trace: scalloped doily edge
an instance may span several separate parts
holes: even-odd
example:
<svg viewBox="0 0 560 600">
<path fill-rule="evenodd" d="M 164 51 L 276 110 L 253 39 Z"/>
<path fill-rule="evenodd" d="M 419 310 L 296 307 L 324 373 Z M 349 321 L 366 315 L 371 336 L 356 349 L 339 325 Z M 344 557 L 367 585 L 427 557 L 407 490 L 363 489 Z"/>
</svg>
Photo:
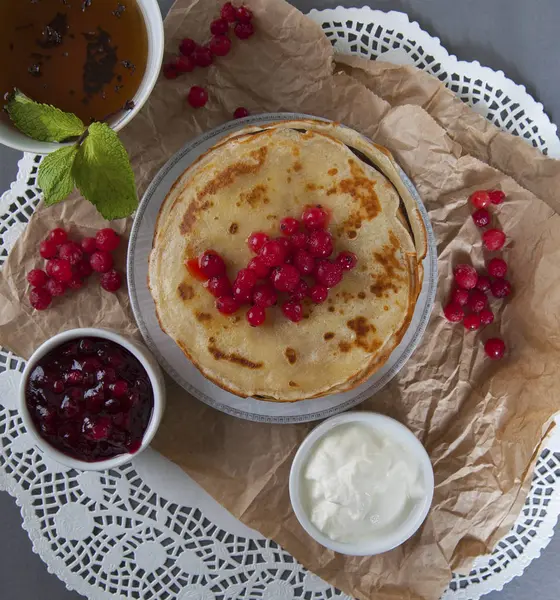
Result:
<svg viewBox="0 0 560 600">
<path fill-rule="evenodd" d="M 337 16 L 337 12 L 344 11 L 348 16 L 346 20 L 353 16 L 354 18 L 367 16 L 368 20 L 372 21 L 381 15 L 381 19 L 390 18 L 413 31 L 421 43 L 430 48 L 430 52 L 433 56 L 437 53 L 439 62 L 445 61 L 456 67 L 458 72 L 465 72 L 475 78 L 473 71 L 478 69 L 481 74 L 490 74 L 492 80 L 496 81 L 499 87 L 511 97 L 523 94 L 523 100 L 529 104 L 529 108 L 536 111 L 542 115 L 546 132 L 554 141 L 555 147 L 549 148 L 549 156 L 560 157 L 560 139 L 558 135 L 558 128 L 549 117 L 542 103 L 538 101 L 529 93 L 524 85 L 516 83 L 501 70 L 495 70 L 483 65 L 478 61 L 467 61 L 459 60 L 456 55 L 452 54 L 443 46 L 439 37 L 432 35 L 420 27 L 419 23 L 411 20 L 407 14 L 399 11 L 382 11 L 365 6 L 360 8 L 346 8 L 339 5 L 335 8 L 323 9 L 313 9 L 306 14 L 311 18 L 322 16 L 320 20 L 325 21 L 325 15 L 332 21 Z M 489 79 L 480 74 L 475 77 L 484 80 Z M 541 123 L 539 123 L 539 132 L 541 129 Z M 339 16 L 336 20 L 341 20 Z"/>
</svg>

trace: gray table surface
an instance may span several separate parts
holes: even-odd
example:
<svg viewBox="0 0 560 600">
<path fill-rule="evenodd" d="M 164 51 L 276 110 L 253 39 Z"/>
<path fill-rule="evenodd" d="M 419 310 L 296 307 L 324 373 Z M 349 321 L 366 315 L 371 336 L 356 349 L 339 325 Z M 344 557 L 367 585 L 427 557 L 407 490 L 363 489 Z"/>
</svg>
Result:
<svg viewBox="0 0 560 600">
<path fill-rule="evenodd" d="M 482 64 L 502 71 L 516 82 L 524 84 L 529 92 L 543 104 L 553 122 L 560 123 L 560 101 L 557 64 L 560 47 L 557 25 L 560 21 L 560 2 L 556 0 L 536 0 L 529 2 L 522 0 L 371 0 L 365 3 L 375 9 L 404 11 L 430 33 L 439 37 L 446 48 L 461 60 L 477 60 Z M 0 599 L 5 600 L 75 600 L 82 597 L 66 589 L 63 583 L 49 573 L 39 557 L 32 553 L 30 541 L 21 527 L 21 517 L 14 501 L 5 493 L 0 493 Z M 489 600 L 525 600 L 531 597 L 547 600 L 559 598 L 560 576 L 558 557 L 560 553 L 560 535 L 557 534 L 538 560 L 532 563 L 521 578 L 516 578 L 501 591 L 484 596 Z M 0 192 L 4 191 L 15 178 L 20 153 L 0 146 Z M 291 0 L 303 13 L 312 8 L 331 8 L 338 5 L 356 6 L 361 0 Z M 162 10 L 167 11 L 172 2 L 168 0 L 159 0 Z"/>
</svg>

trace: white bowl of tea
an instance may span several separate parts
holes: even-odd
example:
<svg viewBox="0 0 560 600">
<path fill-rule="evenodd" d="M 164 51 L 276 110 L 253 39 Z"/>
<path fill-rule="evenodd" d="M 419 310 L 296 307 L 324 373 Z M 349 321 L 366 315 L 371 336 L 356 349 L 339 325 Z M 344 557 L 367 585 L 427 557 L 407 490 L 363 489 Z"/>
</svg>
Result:
<svg viewBox="0 0 560 600">
<path fill-rule="evenodd" d="M 52 105 L 64 111 L 76 114 L 87 125 L 93 121 L 107 121 L 116 132 L 123 128 L 138 112 L 149 96 L 158 78 L 163 57 L 164 41 L 163 22 L 157 0 L 80 0 L 64 3 L 59 0 L 44 0 L 32 3 L 19 0 L 0 0 L 0 32 L 7 48 L 0 57 L 0 100 L 17 88 L 34 101 Z M 5 112 L 0 115 L 0 143 L 25 152 L 46 154 L 59 148 L 60 144 L 33 140 L 16 129 Z"/>
</svg>

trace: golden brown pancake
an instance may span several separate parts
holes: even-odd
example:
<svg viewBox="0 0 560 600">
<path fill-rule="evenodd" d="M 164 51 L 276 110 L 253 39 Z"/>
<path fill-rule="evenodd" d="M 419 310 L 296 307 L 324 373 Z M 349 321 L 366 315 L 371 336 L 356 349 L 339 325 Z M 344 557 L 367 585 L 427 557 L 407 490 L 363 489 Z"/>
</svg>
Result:
<svg viewBox="0 0 560 600">
<path fill-rule="evenodd" d="M 353 131 L 337 124 L 305 120 L 248 128 L 226 138 L 191 165 L 177 181 L 164 202 L 159 215 L 149 267 L 149 282 L 161 328 L 176 341 L 188 358 L 210 380 L 234 394 L 278 401 L 293 401 L 345 391 L 355 387 L 383 365 L 402 338 L 411 318 L 422 280 L 421 261 L 426 253 L 426 234 L 416 204 L 402 182 L 390 154 Z M 254 230 L 279 235 L 279 221 L 286 216 L 300 217 L 305 205 L 323 205 L 332 215 L 329 227 L 337 253 L 347 249 L 358 256 L 357 268 L 347 273 L 322 306 L 304 300 L 304 319 L 296 324 L 286 319 L 278 306 L 267 309 L 267 319 L 263 326 L 253 329 L 245 319 L 246 306 L 233 316 L 222 315 L 215 309 L 215 300 L 185 267 L 184 262 L 211 248 L 224 256 L 231 281 L 252 257 L 245 240 Z"/>
</svg>

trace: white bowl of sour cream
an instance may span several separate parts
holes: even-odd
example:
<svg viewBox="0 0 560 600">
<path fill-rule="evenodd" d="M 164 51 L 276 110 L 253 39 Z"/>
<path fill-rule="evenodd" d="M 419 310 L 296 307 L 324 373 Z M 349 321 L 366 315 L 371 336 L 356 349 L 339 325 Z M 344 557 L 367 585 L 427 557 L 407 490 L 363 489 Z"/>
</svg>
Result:
<svg viewBox="0 0 560 600">
<path fill-rule="evenodd" d="M 289 487 L 291 501 L 295 514 L 305 531 L 320 544 L 342 554 L 364 556 L 379 554 L 390 550 L 405 542 L 417 531 L 427 516 L 433 498 L 434 484 L 433 472 L 429 457 L 423 446 L 410 430 L 396 420 L 380 414 L 368 412 L 349 412 L 328 419 L 311 432 L 299 448 L 291 467 Z"/>
</svg>

